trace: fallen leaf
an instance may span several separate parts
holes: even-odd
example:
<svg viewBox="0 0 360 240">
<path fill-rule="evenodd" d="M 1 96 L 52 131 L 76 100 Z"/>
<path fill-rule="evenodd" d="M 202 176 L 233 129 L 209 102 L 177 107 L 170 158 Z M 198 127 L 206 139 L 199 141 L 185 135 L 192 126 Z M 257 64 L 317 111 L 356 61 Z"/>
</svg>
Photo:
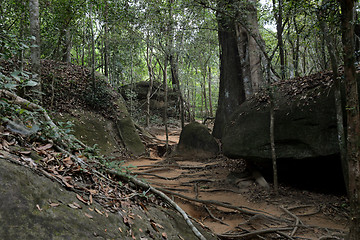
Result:
<svg viewBox="0 0 360 240">
<path fill-rule="evenodd" d="M 49 144 L 47 144 L 43 146 L 36 148 L 36 150 L 41 151 L 43 151 L 49 149 L 53 146 L 50 142 Z"/>
<path fill-rule="evenodd" d="M 61 177 L 63 183 L 69 188 L 73 188 L 73 185 L 69 184 L 67 181 L 68 178 L 69 180 L 69 177 Z M 70 178 L 71 180 L 71 177 Z"/>
<path fill-rule="evenodd" d="M 156 224 L 160 229 L 164 229 L 165 228 L 161 225 L 157 223 Z"/>
<path fill-rule="evenodd" d="M 40 211 L 42 211 L 41 206 L 40 208 L 39 204 L 36 204 L 37 209 Z"/>
<path fill-rule="evenodd" d="M 78 209 L 78 206 L 75 205 L 71 203 L 67 205 L 69 206 L 69 207 L 74 209 Z"/>
<path fill-rule="evenodd" d="M 20 151 L 19 153 L 26 155 L 28 155 L 32 152 L 30 151 Z"/>
<path fill-rule="evenodd" d="M 81 209 L 82 209 L 82 206 L 75 202 L 71 203 L 78 208 Z"/>
<path fill-rule="evenodd" d="M 84 213 L 85 216 L 91 219 L 93 219 L 93 216 L 90 215 L 86 213 Z"/>
<path fill-rule="evenodd" d="M 86 204 L 88 204 L 88 201 L 84 200 L 83 197 L 79 196 L 81 195 L 76 194 L 77 199 L 82 202 Z"/>
<path fill-rule="evenodd" d="M 149 211 L 148 210 L 145 205 L 141 202 L 139 202 L 139 204 L 145 211 Z"/>
<path fill-rule="evenodd" d="M 89 203 L 88 204 L 91 205 L 93 203 L 93 197 L 92 197 L 92 194 L 90 194 L 90 196 L 89 196 Z M 89 203 L 90 203 L 90 204 Z"/>
<path fill-rule="evenodd" d="M 150 220 L 151 225 L 157 233 L 158 231 L 159 233 L 159 231 L 156 224 L 153 220 Z"/>
<path fill-rule="evenodd" d="M 95 210 L 98 214 L 103 215 L 103 214 L 100 210 L 99 211 L 96 207 Z"/>
</svg>

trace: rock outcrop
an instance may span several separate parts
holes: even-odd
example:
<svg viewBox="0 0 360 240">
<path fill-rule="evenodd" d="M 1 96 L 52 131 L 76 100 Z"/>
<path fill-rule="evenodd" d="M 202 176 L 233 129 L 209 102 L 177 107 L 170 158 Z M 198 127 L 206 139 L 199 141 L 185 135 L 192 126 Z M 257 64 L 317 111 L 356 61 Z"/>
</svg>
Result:
<svg viewBox="0 0 360 240">
<path fill-rule="evenodd" d="M 321 84 L 314 88 L 304 89 L 296 94 L 289 95 L 289 92 L 279 87 L 276 92 L 275 97 L 275 127 L 274 125 L 276 152 L 277 158 L 284 159 L 296 159 L 315 158 L 327 156 L 333 156 L 339 154 L 339 149 L 338 145 L 334 94 L 328 84 L 323 85 Z M 262 101 L 255 97 L 242 104 L 233 115 L 231 121 L 227 126 L 222 139 L 223 143 L 223 150 L 225 155 L 232 157 L 266 161 L 271 159 L 270 136 L 270 120 L 269 105 L 267 99 Z"/>
<path fill-rule="evenodd" d="M 179 142 L 176 151 L 178 154 L 187 156 L 203 158 L 216 156 L 219 152 L 219 148 L 218 144 L 205 125 L 195 122 L 191 122 L 183 128 L 182 133 L 181 131 Z"/>
<path fill-rule="evenodd" d="M 152 204 L 146 205 L 146 210 L 138 205 L 124 205 L 119 212 L 111 213 L 95 201 L 92 205 L 88 206 L 78 200 L 75 193 L 66 190 L 58 184 L 45 177 L 37 175 L 34 171 L 11 163 L 0 153 L 0 239 L 71 239 L 122 239 L 126 240 L 137 239 L 166 239 L 186 239 L 197 239 L 180 214 L 170 209 Z M 217 239 L 203 230 L 197 223 L 197 227 L 207 239 Z"/>
<path fill-rule="evenodd" d="M 120 86 L 119 91 L 124 98 L 126 102 L 130 102 L 130 98 L 138 102 L 138 106 L 145 112 L 146 108 L 147 95 L 149 87 L 149 81 L 143 81 L 132 84 L 134 85 L 132 87 L 131 84 Z M 151 115 L 157 115 L 161 117 L 163 116 L 165 105 L 165 93 L 161 83 L 154 81 L 151 93 L 150 106 Z M 178 97 L 177 93 L 172 90 L 174 89 L 168 88 L 168 107 L 167 111 L 168 117 L 177 117 L 179 109 L 178 102 Z"/>
</svg>

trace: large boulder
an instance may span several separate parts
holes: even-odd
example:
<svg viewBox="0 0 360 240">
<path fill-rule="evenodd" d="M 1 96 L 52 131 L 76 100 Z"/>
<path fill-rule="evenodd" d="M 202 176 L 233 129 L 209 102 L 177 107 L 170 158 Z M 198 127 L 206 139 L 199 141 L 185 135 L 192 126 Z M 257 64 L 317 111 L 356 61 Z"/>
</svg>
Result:
<svg viewBox="0 0 360 240">
<path fill-rule="evenodd" d="M 201 158 L 212 157 L 216 156 L 219 152 L 219 148 L 218 144 L 214 138 L 209 132 L 206 126 L 197 122 L 191 122 L 183 128 L 182 133 L 181 131 L 179 142 L 177 148 L 177 154 Z"/>
<path fill-rule="evenodd" d="M 276 152 L 277 158 L 282 159 L 304 159 L 315 158 L 338 155 L 339 151 L 337 136 L 337 130 L 334 94 L 329 84 L 320 84 L 313 88 L 302 89 L 289 93 L 289 87 L 277 87 L 275 93 L 275 122 L 274 129 Z M 222 139 L 224 154 L 231 157 L 250 159 L 268 163 L 271 158 L 270 135 L 270 109 L 267 97 L 256 97 L 244 103 L 234 113 L 230 122 L 227 126 Z"/>
<path fill-rule="evenodd" d="M 88 206 L 79 201 L 75 193 L 64 189 L 57 183 L 45 177 L 37 175 L 35 171 L 9 162 L 0 150 L 0 239 L 71 239 L 122 239 L 126 240 L 137 239 L 164 239 L 164 234 L 169 239 L 197 239 L 181 215 L 173 210 L 152 203 L 146 204 L 145 210 L 139 205 L 124 202 L 118 212 L 110 212 L 94 200 L 92 205 Z M 195 223 L 197 227 L 207 239 L 217 239 L 207 232 Z M 82 207 L 74 209 L 74 202 Z M 159 228 L 153 227 L 158 224 L 163 227 Z"/>
</svg>

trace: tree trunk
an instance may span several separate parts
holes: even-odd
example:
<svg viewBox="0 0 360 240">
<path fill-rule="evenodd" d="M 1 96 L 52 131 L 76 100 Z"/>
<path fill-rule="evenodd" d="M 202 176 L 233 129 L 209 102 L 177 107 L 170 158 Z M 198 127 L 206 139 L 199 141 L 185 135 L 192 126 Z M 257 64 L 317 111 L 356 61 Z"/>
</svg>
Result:
<svg viewBox="0 0 360 240">
<path fill-rule="evenodd" d="M 178 96 L 179 110 L 180 117 L 182 129 L 184 126 L 184 108 L 183 104 L 184 102 L 180 86 L 180 84 L 178 72 L 178 57 L 171 55 L 170 58 L 170 62 L 172 81 L 173 89 L 177 96 Z"/>
<path fill-rule="evenodd" d="M 146 58 L 148 71 L 149 77 L 149 86 L 146 98 L 146 110 L 147 108 L 146 115 L 146 127 L 149 127 L 150 125 L 150 100 L 152 91 L 153 83 L 153 77 L 152 58 L 152 48 L 151 50 L 149 44 L 147 44 L 147 49 L 146 54 L 147 52 Z"/>
<path fill-rule="evenodd" d="M 344 122 L 342 106 L 341 89 L 341 82 L 338 71 L 338 62 L 337 57 L 334 52 L 334 37 L 329 35 L 328 27 L 324 19 L 324 13 L 320 12 L 318 16 L 322 33 L 324 39 L 327 39 L 326 43 L 327 47 L 330 57 L 331 65 L 333 73 L 334 89 L 335 102 L 337 121 L 338 138 L 340 154 L 344 179 L 345 184 L 348 192 L 348 186 L 349 182 L 348 177 L 348 163 L 346 157 L 346 142 L 345 137 Z M 322 5 L 326 4 L 329 0 L 323 0 Z"/>
<path fill-rule="evenodd" d="M 40 48 L 40 34 L 39 11 L 39 1 L 37 0 L 30 0 L 29 2 L 30 16 L 30 33 L 32 37 L 31 44 L 31 65 L 32 79 L 38 83 L 36 86 L 31 89 L 35 94 L 30 94 L 33 95 L 41 104 L 42 100 L 42 96 L 41 93 L 42 89 L 41 86 L 42 84 L 40 74 L 41 67 L 40 60 L 41 55 Z"/>
<path fill-rule="evenodd" d="M 244 83 L 244 88 L 246 99 L 250 98 L 253 94 L 255 92 L 262 86 L 263 80 L 261 62 L 261 51 L 256 41 L 252 35 L 261 36 L 260 35 L 259 28 L 257 20 L 257 11 L 253 4 L 253 0 L 249 0 L 249 3 L 247 3 L 247 10 L 245 20 L 248 26 L 248 29 L 246 29 L 237 21 L 235 25 L 236 27 L 236 32 L 238 47 L 238 49 L 242 67 L 242 76 Z M 252 31 L 252 34 L 248 34 L 248 30 Z"/>
<path fill-rule="evenodd" d="M 165 57 L 163 69 L 163 78 L 164 96 L 164 110 L 163 123 L 165 128 L 166 140 L 166 153 L 168 152 L 169 146 L 169 140 L 168 127 L 167 118 L 168 100 L 168 92 L 167 87 L 168 89 L 167 78 L 167 70 L 168 60 L 166 55 Z"/>
<path fill-rule="evenodd" d="M 95 41 L 94 37 L 93 20 L 93 16 L 92 14 L 93 10 L 93 6 L 94 5 L 90 4 L 90 10 L 89 14 L 90 22 L 91 40 L 91 76 L 93 95 L 95 96 L 96 87 L 95 76 Z"/>
<path fill-rule="evenodd" d="M 342 14 L 341 18 L 342 28 L 342 37 L 344 57 L 344 69 L 346 93 L 347 127 L 347 158 L 349 165 L 349 189 L 350 211 L 350 218 L 349 216 L 350 223 L 349 240 L 356 240 L 360 239 L 360 120 L 359 105 L 358 90 L 357 86 L 355 65 L 354 44 L 354 0 L 340 0 Z"/>
<path fill-rule="evenodd" d="M 213 117 L 213 113 L 212 98 L 212 89 L 211 91 L 212 83 L 212 77 L 211 68 L 209 65 L 208 70 L 209 77 L 208 81 L 208 85 L 209 99 L 209 112 L 210 110 L 209 115 L 211 117 Z"/>
<path fill-rule="evenodd" d="M 109 77 L 108 68 L 109 70 L 108 61 L 109 60 L 108 53 L 108 36 L 109 32 L 108 23 L 108 1 L 106 0 L 105 3 L 105 26 L 104 47 L 104 73 L 106 77 Z"/>
<path fill-rule="evenodd" d="M 238 51 L 234 51 L 237 47 L 237 43 L 234 20 L 229 19 L 229 18 L 218 13 L 217 15 L 218 27 L 218 33 L 220 49 L 220 81 L 218 105 L 213 132 L 213 136 L 217 138 L 221 138 L 226 124 L 229 120 L 231 115 L 239 105 L 245 101 L 245 97 L 244 84 L 242 76 L 240 59 Z M 225 3 L 221 1 L 219 3 L 220 8 Z"/>
<path fill-rule="evenodd" d="M 273 0 L 273 4 L 275 16 L 277 33 L 277 39 L 279 48 L 280 66 L 280 72 L 281 79 L 285 79 L 286 74 L 285 67 L 285 60 L 284 47 L 282 33 L 283 35 L 283 20 L 282 16 L 283 10 L 283 0 L 278 0 L 278 7 L 276 10 L 276 2 L 277 1 Z"/>
<path fill-rule="evenodd" d="M 72 42 L 72 38 L 70 25 L 69 24 L 65 30 L 65 39 L 63 49 L 63 57 L 62 61 L 67 63 L 71 63 L 71 56 Z"/>
</svg>

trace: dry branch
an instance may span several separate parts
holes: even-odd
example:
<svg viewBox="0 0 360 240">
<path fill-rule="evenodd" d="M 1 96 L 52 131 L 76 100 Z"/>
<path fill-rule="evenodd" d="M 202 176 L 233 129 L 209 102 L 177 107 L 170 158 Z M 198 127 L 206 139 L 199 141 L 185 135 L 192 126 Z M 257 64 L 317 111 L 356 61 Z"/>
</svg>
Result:
<svg viewBox="0 0 360 240">
<path fill-rule="evenodd" d="M 34 111 L 36 110 L 42 113 L 44 118 L 50 126 L 59 136 L 64 137 L 64 133 L 62 135 L 60 130 L 57 126 L 52 120 L 49 116 L 44 108 L 37 104 L 31 102 L 23 98 L 22 98 L 15 94 L 9 91 L 2 89 L 0 91 L 0 96 L 3 95 L 12 101 L 13 104 L 19 105 L 28 110 Z M 73 140 L 85 148 L 87 146 L 79 140 L 75 138 L 71 140 Z M 61 142 L 62 143 L 57 143 L 65 147 L 67 147 L 68 144 Z M 58 140 L 54 139 L 52 140 L 56 141 Z"/>
<path fill-rule="evenodd" d="M 107 170 L 107 172 L 114 175 L 131 182 L 143 188 L 148 189 L 155 194 L 159 196 L 165 200 L 177 210 L 183 217 L 188 225 L 197 237 L 202 240 L 207 240 L 193 224 L 188 216 L 183 209 L 180 208 L 177 204 L 161 191 L 155 188 L 150 185 L 139 180 L 132 176 L 126 175 L 122 175 L 112 170 Z"/>
<path fill-rule="evenodd" d="M 291 228 L 285 227 L 287 228 L 271 228 L 258 230 L 247 233 L 239 234 L 218 234 L 217 236 L 224 239 L 238 239 L 250 237 L 256 235 L 266 234 L 271 233 L 277 233 L 281 231 L 287 231 L 293 229 Z M 291 237 L 290 239 L 292 239 Z"/>
<path fill-rule="evenodd" d="M 279 208 L 281 209 L 288 214 L 293 218 L 294 218 L 295 222 L 295 226 L 292 232 L 291 232 L 290 236 L 294 236 L 294 235 L 296 232 L 298 228 L 299 222 L 302 226 L 303 225 L 302 221 L 294 214 L 292 213 L 288 210 L 282 207 Z"/>
<path fill-rule="evenodd" d="M 214 216 L 205 204 L 204 207 L 208 213 L 209 213 L 210 217 L 224 225 L 229 226 L 228 224 L 224 222 L 220 219 Z"/>
<path fill-rule="evenodd" d="M 290 221 L 276 216 L 268 213 L 264 211 L 252 209 L 247 207 L 239 206 L 234 206 L 228 203 L 225 203 L 213 200 L 205 200 L 192 198 L 184 195 L 161 188 L 158 188 L 160 191 L 177 196 L 184 199 L 205 204 L 210 204 L 215 205 L 226 208 L 236 210 L 244 214 L 251 215 L 251 216 L 256 215 L 261 215 L 265 218 L 267 218 L 271 220 L 281 222 L 290 223 Z"/>
</svg>

